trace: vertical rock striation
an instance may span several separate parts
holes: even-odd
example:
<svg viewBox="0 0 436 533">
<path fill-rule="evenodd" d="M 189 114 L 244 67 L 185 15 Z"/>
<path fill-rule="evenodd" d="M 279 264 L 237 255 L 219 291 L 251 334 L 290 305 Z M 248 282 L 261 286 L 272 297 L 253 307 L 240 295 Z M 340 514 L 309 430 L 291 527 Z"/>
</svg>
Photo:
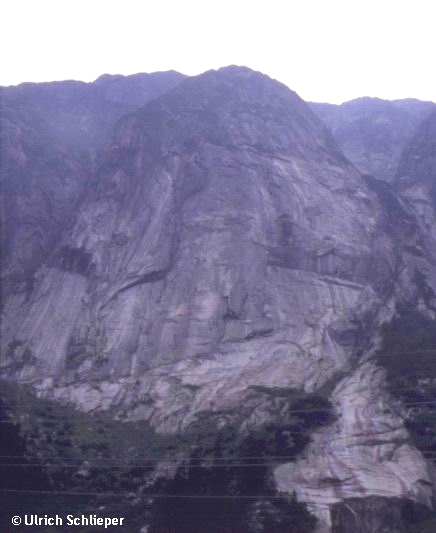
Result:
<svg viewBox="0 0 436 533">
<path fill-rule="evenodd" d="M 33 274 L 43 261 L 47 259 L 63 232 L 73 223 L 79 205 L 87 189 L 92 186 L 92 178 L 100 162 L 101 154 L 108 144 L 113 126 L 121 116 L 143 105 L 177 85 L 185 77 L 175 71 L 131 76 L 103 76 L 93 83 L 70 81 L 37 84 L 27 83 L 14 87 L 2 87 L 1 92 L 1 156 L 0 195 L 2 210 L 1 258 L 2 270 L 2 291 L 6 294 L 13 290 L 27 291 L 33 282 Z"/>
</svg>

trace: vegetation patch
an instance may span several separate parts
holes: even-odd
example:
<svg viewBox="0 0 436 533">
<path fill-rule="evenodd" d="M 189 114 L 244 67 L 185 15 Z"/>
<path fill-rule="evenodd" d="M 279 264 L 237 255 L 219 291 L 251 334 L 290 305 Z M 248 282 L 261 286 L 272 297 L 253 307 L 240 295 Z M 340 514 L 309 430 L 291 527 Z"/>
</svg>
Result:
<svg viewBox="0 0 436 533">
<path fill-rule="evenodd" d="M 0 477 L 0 487 L 4 503 L 0 512 L 0 524 L 9 527 L 11 516 L 21 515 L 24 509 L 39 515 L 96 514 L 101 517 L 124 516 L 132 531 L 138 531 L 144 521 L 145 504 L 138 495 L 158 463 L 171 453 L 175 445 L 174 439 L 156 434 L 145 422 L 124 422 L 114 419 L 111 413 L 86 414 L 78 411 L 71 406 L 62 405 L 57 402 L 36 398 L 31 388 L 2 381 L 1 385 L 0 416 L 3 422 L 0 443 L 0 455 L 4 456 L 2 471 L 7 473 Z M 93 528 L 78 528 L 78 533 L 91 532 Z M 47 532 L 57 533 L 57 527 L 47 527 Z M 45 533 L 45 527 L 40 527 L 41 533 Z"/>
<path fill-rule="evenodd" d="M 241 418 L 220 428 L 219 422 L 227 413 L 208 413 L 184 434 L 186 452 L 190 453 L 190 460 L 178 469 L 176 476 L 172 479 L 160 481 L 156 492 L 170 494 L 173 498 L 155 499 L 150 517 L 150 533 L 203 533 L 206 529 L 212 533 L 255 533 L 259 532 L 308 533 L 314 531 L 316 521 L 304 504 L 297 502 L 294 496 L 277 494 L 274 486 L 273 471 L 277 464 L 293 461 L 310 441 L 310 433 L 319 425 L 331 423 L 334 419 L 330 403 L 323 397 L 287 388 L 269 388 L 255 387 L 253 392 L 258 400 L 263 397 L 264 402 L 274 404 L 275 411 L 280 413 L 279 417 L 272 417 L 271 421 L 252 429 L 241 430 L 242 421 L 251 415 L 246 411 Z M 193 496 L 186 499 L 181 496 Z"/>
<path fill-rule="evenodd" d="M 15 456 L 10 462 L 10 476 L 4 477 L 2 488 L 56 492 L 51 494 L 6 493 L 8 514 L 13 509 L 23 509 L 27 502 L 37 505 L 39 514 L 96 514 L 100 516 L 124 516 L 131 532 L 147 525 L 149 533 L 203 533 L 206 529 L 212 533 L 245 532 L 309 533 L 315 529 L 315 518 L 293 496 L 276 494 L 273 479 L 273 469 L 277 464 L 294 460 L 310 440 L 310 432 L 319 425 L 329 423 L 333 418 L 330 405 L 325 398 L 289 389 L 252 390 L 253 397 L 279 410 L 280 416 L 256 428 L 241 430 L 246 412 L 239 419 L 220 427 L 219 421 L 225 413 L 206 414 L 184 434 L 173 437 L 158 436 L 145 422 L 122 422 L 113 418 L 112 413 L 87 414 L 79 412 L 72 407 L 36 397 L 30 388 L 4 382 L 2 386 L 2 419 L 9 421 L 7 437 L 1 442 L 0 454 Z M 78 533 L 91 533 L 93 528 L 78 528 Z M 53 526 L 46 529 L 56 533 Z"/>
<path fill-rule="evenodd" d="M 424 452 L 436 451 L 436 331 L 435 322 L 414 309 L 399 307 L 395 318 L 388 324 L 383 327 L 383 342 L 377 356 L 378 363 L 386 369 L 388 386 L 392 394 L 399 399 L 410 408 L 409 415 L 406 425 L 411 433 L 415 445 Z"/>
</svg>

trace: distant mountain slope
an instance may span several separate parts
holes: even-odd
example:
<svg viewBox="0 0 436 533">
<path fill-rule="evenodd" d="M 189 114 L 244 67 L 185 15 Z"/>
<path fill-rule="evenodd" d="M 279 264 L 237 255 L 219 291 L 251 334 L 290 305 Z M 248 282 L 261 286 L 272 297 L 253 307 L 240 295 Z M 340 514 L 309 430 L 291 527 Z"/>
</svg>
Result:
<svg viewBox="0 0 436 533">
<path fill-rule="evenodd" d="M 406 145 L 401 155 L 396 175 L 394 181 L 394 185 L 401 195 L 406 198 L 412 205 L 427 234 L 436 238 L 436 111 L 429 115 L 418 127 L 412 137 Z"/>
<path fill-rule="evenodd" d="M 311 107 L 331 130 L 336 140 L 346 156 L 353 162 L 359 170 L 383 180 L 391 182 L 396 174 L 400 155 L 404 147 L 409 140 L 418 124 L 436 108 L 436 104 L 412 99 L 389 101 L 373 98 L 364 97 L 338 105 L 318 103 L 310 103 Z"/>
</svg>

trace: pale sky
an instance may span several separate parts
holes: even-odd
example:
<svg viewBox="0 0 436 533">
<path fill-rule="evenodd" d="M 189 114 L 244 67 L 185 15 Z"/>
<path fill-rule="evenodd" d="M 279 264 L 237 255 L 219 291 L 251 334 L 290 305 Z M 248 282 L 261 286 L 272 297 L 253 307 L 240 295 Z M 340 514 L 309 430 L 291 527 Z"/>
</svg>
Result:
<svg viewBox="0 0 436 533">
<path fill-rule="evenodd" d="M 0 0 L 0 85 L 13 85 L 26 81 L 37 82 L 70 79 L 92 81 L 103 73 L 120 74 L 174 70 L 190 75 L 232 64 L 243 65 L 262 72 L 286 84 L 306 100 L 338 103 L 362 96 L 375 96 L 386 99 L 413 98 L 436 101 L 436 0 L 242 0 L 30 0 Z"/>
</svg>

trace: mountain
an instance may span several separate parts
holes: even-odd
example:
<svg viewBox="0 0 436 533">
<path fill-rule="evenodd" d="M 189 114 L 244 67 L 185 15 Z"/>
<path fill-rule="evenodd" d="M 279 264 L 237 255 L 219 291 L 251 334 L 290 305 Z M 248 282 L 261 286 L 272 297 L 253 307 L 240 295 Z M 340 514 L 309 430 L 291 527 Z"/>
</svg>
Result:
<svg viewBox="0 0 436 533">
<path fill-rule="evenodd" d="M 360 171 L 390 182 L 394 179 L 402 151 L 421 121 L 436 109 L 436 104 L 412 99 L 389 101 L 376 98 L 363 97 L 338 105 L 318 103 L 310 103 L 312 108 L 330 129 L 343 152 Z"/>
<path fill-rule="evenodd" d="M 107 147 L 114 124 L 122 116 L 177 85 L 185 77 L 176 71 L 128 76 L 104 76 L 90 84 L 72 81 L 36 84 L 28 83 L 1 89 L 1 158 L 2 246 L 2 290 L 8 292 L 16 283 L 25 287 L 30 281 L 34 272 L 52 251 L 62 232 L 72 221 L 83 194 L 99 164 L 102 151 Z"/>
<path fill-rule="evenodd" d="M 436 446 L 428 403 L 434 395 L 436 368 L 431 357 L 423 360 L 411 353 L 435 353 L 435 233 L 425 227 L 407 198 L 386 182 L 359 172 L 343 154 L 329 131 L 306 103 L 284 85 L 245 67 L 229 67 L 189 78 L 117 120 L 111 142 L 92 172 L 77 165 L 68 180 L 87 184 L 64 202 L 71 207 L 49 247 L 4 297 L 1 372 L 6 381 L 6 412 L 21 428 L 29 453 L 42 459 L 63 454 L 75 461 L 87 459 L 70 478 L 52 475 L 52 482 L 90 492 L 115 487 L 125 491 L 121 500 L 140 531 L 204 531 L 205 524 L 210 531 L 281 531 L 349 533 L 368 523 L 371 531 L 399 532 L 427 515 L 434 501 L 434 468 L 431 461 Z M 210 500 L 173 502 L 148 496 L 149 494 L 211 496 Z M 124 464 L 125 473 L 96 474 L 102 459 Z M 65 175 L 49 162 L 53 182 L 65 193 Z M 29 254 L 26 242 L 9 246 L 22 254 Z M 34 217 L 38 222 L 47 208 L 38 203 Z M 157 454 L 152 470 L 143 450 Z M 430 126 L 419 142 L 432 144 Z M 94 147 L 109 137 L 103 127 Z M 99 109 L 89 120 L 102 120 Z M 16 187 L 24 179 L 17 175 L 12 181 Z M 52 140 L 43 145 L 52 154 Z M 8 191 L 13 199 L 25 193 Z"/>
</svg>

